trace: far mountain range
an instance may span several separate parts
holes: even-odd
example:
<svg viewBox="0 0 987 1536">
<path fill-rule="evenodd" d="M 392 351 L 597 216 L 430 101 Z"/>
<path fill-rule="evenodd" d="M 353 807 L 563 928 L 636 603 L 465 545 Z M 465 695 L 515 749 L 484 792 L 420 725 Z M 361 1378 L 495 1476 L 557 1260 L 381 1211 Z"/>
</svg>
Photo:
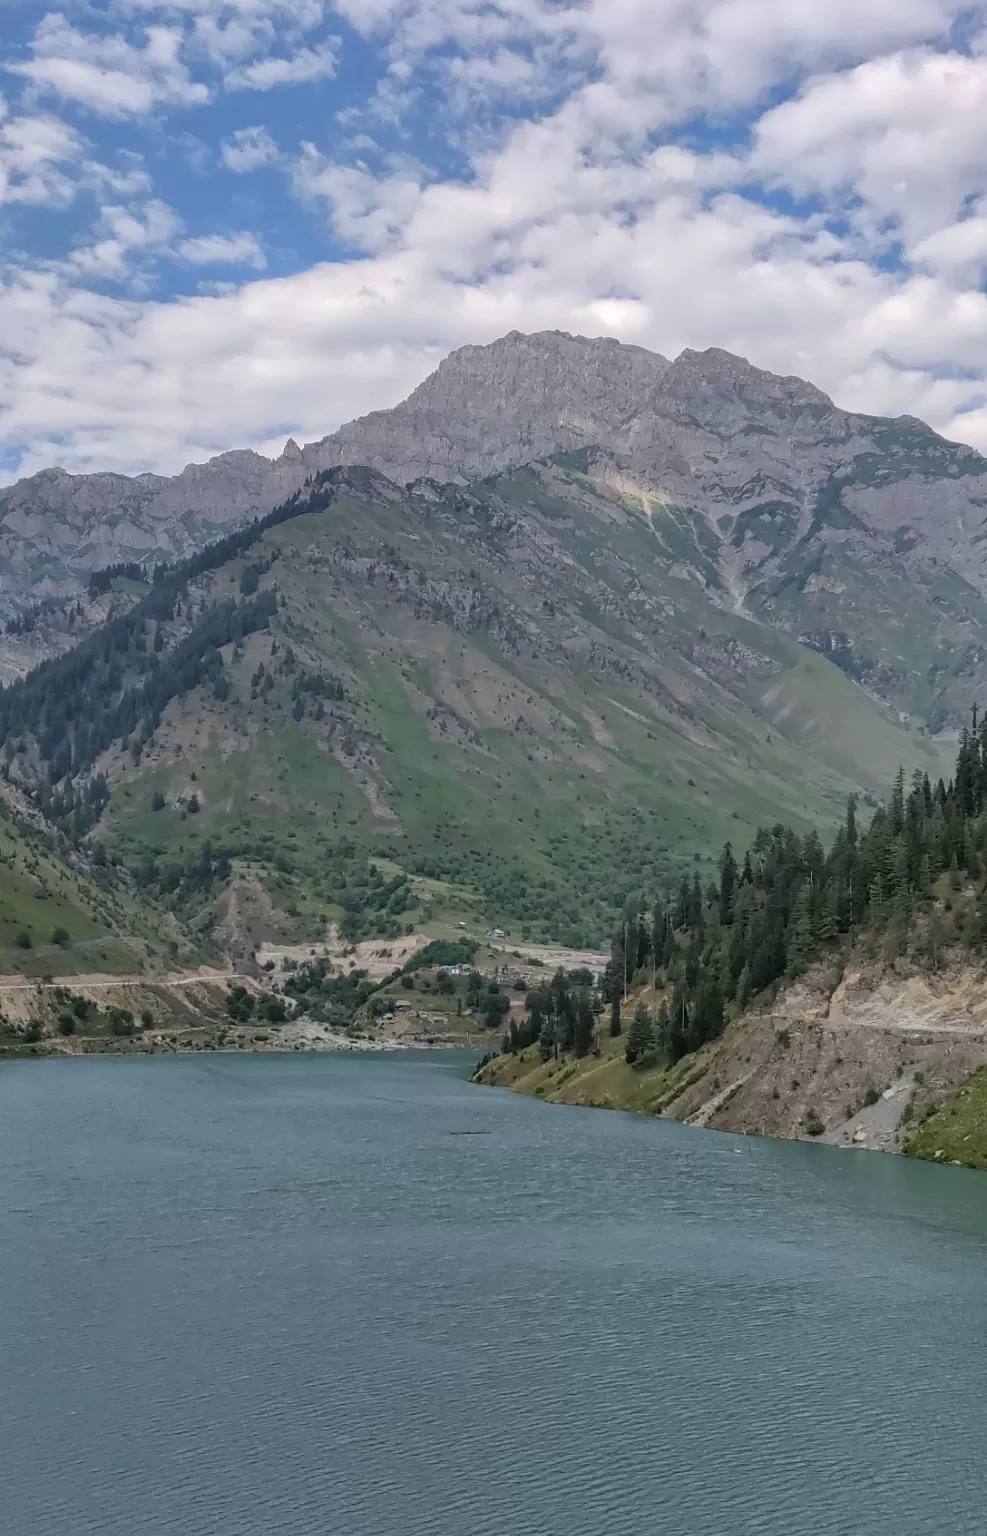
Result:
<svg viewBox="0 0 987 1536">
<path fill-rule="evenodd" d="M 269 513 L 320 470 L 362 464 L 402 486 L 429 480 L 462 485 L 561 455 L 582 454 L 588 476 L 649 514 L 658 542 L 667 545 L 673 574 L 698 584 L 717 606 L 779 628 L 829 657 L 865 688 L 931 731 L 958 724 L 987 669 L 987 460 L 971 448 L 944 440 L 915 417 L 883 418 L 845 412 L 810 383 L 766 372 L 723 350 L 684 351 L 674 362 L 636 346 L 551 332 L 527 336 L 515 332 L 488 346 L 467 346 L 452 354 L 399 406 L 364 417 L 303 448 L 290 441 L 278 460 L 236 450 L 168 477 L 43 471 L 0 492 L 0 611 L 12 616 L 37 599 L 72 596 L 94 571 L 112 564 L 188 555 L 229 530 Z"/>
</svg>

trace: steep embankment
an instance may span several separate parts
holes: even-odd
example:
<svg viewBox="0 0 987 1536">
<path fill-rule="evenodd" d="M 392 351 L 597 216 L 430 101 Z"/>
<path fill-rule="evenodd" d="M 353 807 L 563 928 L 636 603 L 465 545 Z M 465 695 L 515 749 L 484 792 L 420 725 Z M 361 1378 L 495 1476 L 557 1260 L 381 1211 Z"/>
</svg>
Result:
<svg viewBox="0 0 987 1536">
<path fill-rule="evenodd" d="M 845 970 L 820 967 L 781 994 L 769 1008 L 749 1011 L 728 1026 L 721 1038 L 668 1069 L 658 1065 L 637 1070 L 624 1061 L 624 1037 L 602 1040 L 601 1055 L 542 1063 L 537 1048 L 497 1058 L 481 1070 L 479 1081 L 532 1094 L 553 1102 L 635 1110 L 719 1130 L 785 1138 L 811 1137 L 832 1145 L 865 1147 L 987 1167 L 987 1073 L 977 1071 L 987 1065 L 987 974 L 959 956 L 933 976 L 902 962 L 890 967 L 853 960 Z"/>
</svg>

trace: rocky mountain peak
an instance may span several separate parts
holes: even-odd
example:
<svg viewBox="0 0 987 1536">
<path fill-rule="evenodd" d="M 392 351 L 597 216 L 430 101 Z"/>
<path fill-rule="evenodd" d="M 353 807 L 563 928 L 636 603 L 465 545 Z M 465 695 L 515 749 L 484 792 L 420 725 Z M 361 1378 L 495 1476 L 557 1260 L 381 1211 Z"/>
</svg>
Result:
<svg viewBox="0 0 987 1536">
<path fill-rule="evenodd" d="M 892 422 L 842 411 L 821 390 L 797 377 L 776 375 L 722 348 L 686 349 L 673 362 L 640 346 L 553 330 L 527 334 L 515 330 L 488 344 L 463 346 L 446 357 L 403 403 L 354 420 L 320 441 L 301 446 L 292 438 L 274 461 L 250 450 L 233 450 L 173 476 L 73 475 L 49 469 L 0 492 L 0 603 L 8 612 L 33 597 L 75 593 L 94 568 L 159 553 L 183 555 L 279 504 L 319 470 L 362 465 L 393 482 L 467 482 L 573 450 L 596 449 L 612 460 L 617 478 L 710 521 L 716 531 L 730 517 L 733 560 L 766 577 L 770 561 L 781 561 L 781 525 L 807 535 L 819 508 L 881 528 L 881 537 L 903 530 L 908 548 L 922 549 L 987 591 L 987 556 L 976 541 L 987 502 L 987 465 L 971 450 L 947 443 L 924 425 L 904 416 Z"/>
<path fill-rule="evenodd" d="M 652 394 L 669 367 L 667 359 L 639 347 L 626 346 L 612 338 L 588 338 L 557 331 L 527 334 L 515 331 L 488 345 L 471 345 L 455 350 L 399 407 L 360 418 L 303 451 L 307 465 L 316 470 L 347 462 L 366 462 L 400 483 L 427 477 L 464 481 L 557 451 L 610 441 L 620 424 Z"/>
</svg>

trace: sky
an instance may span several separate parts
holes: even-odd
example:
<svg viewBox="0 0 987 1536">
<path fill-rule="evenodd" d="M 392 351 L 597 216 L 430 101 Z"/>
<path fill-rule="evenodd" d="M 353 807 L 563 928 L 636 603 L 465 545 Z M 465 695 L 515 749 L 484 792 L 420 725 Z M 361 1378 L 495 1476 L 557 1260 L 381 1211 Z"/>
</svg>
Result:
<svg viewBox="0 0 987 1536">
<path fill-rule="evenodd" d="M 674 357 L 683 347 L 724 346 L 771 370 L 808 377 L 848 409 L 920 416 L 948 436 L 987 449 L 987 2 L 964 7 L 947 0 L 230 0 L 67 0 L 56 10 L 25 0 L 0 0 L 0 484 L 47 467 L 169 473 L 232 447 L 280 453 L 288 436 L 310 442 L 364 411 L 396 404 L 453 348 L 521 329 L 613 335 Z"/>
</svg>

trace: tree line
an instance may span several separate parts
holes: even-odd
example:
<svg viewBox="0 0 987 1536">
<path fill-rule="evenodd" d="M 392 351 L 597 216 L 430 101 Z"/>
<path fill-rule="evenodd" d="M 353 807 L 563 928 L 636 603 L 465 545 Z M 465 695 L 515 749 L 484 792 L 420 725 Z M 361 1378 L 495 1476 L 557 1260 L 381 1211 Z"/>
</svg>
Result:
<svg viewBox="0 0 987 1536">
<path fill-rule="evenodd" d="M 877 809 L 866 829 L 860 825 L 857 796 L 848 797 L 844 818 L 827 850 L 815 830 L 803 835 L 780 823 L 760 831 L 740 861 L 728 841 L 719 857 L 718 878 L 703 885 L 697 872 L 649 901 L 629 902 L 614 935 L 600 993 L 608 1006 L 610 1036 L 625 1035 L 625 1057 L 634 1066 L 661 1060 L 670 1065 L 722 1034 L 727 1018 L 784 981 L 794 980 L 814 962 L 860 932 L 882 933 L 892 953 L 902 950 L 914 935 L 913 920 L 923 915 L 922 934 L 929 960 L 936 966 L 944 932 L 932 898 L 944 874 L 957 886 L 973 881 L 976 894 L 962 935 L 972 948 L 987 948 L 987 722 L 973 709 L 971 725 L 961 733 L 954 777 L 948 784 L 916 770 L 908 782 L 900 768 L 886 803 Z M 529 994 L 526 1021 L 507 1030 L 505 1050 L 519 1051 L 537 1043 L 544 1059 L 559 1053 L 585 1054 L 599 1047 L 585 1002 L 553 982 L 547 994 Z M 622 1015 L 629 994 L 652 982 L 654 1003 L 638 1005 L 629 1026 Z"/>
<path fill-rule="evenodd" d="M 241 600 L 227 599 L 196 608 L 187 591 L 190 583 L 250 549 L 271 528 L 302 514 L 327 510 L 335 495 L 335 472 L 327 470 L 265 517 L 216 541 L 184 561 L 155 564 L 146 594 L 127 612 L 107 622 L 67 654 L 48 660 L 0 690 L 0 731 L 6 775 L 15 779 L 71 836 L 83 837 L 99 817 L 106 797 L 102 779 L 87 779 L 101 754 L 113 744 L 126 744 L 138 760 L 170 700 L 200 686 L 209 686 L 220 699 L 229 692 L 220 649 L 266 627 L 278 604 L 276 590 L 257 592 L 258 579 L 273 564 L 274 553 L 248 567 L 241 582 Z M 118 575 L 148 582 L 148 572 L 136 563 L 126 562 L 92 574 L 89 591 L 94 595 L 107 590 Z M 189 631 L 176 641 L 169 641 L 165 628 L 179 617 L 192 618 Z"/>
</svg>

